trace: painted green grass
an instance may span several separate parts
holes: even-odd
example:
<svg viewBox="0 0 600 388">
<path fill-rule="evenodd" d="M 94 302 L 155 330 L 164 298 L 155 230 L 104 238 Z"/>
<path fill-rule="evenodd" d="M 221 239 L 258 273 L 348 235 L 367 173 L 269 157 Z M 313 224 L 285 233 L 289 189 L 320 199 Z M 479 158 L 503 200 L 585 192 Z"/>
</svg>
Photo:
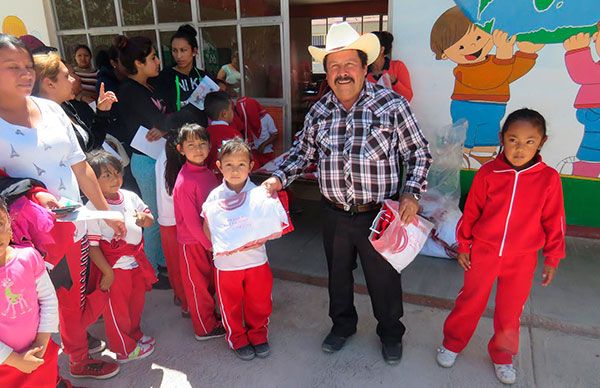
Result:
<svg viewBox="0 0 600 388">
<path fill-rule="evenodd" d="M 585 179 L 567 176 L 562 176 L 562 180 L 565 204 L 566 217 L 567 224 L 581 226 L 600 228 L 600 180 Z M 461 208 L 462 208 L 475 173 L 473 170 L 461 170 Z"/>
</svg>

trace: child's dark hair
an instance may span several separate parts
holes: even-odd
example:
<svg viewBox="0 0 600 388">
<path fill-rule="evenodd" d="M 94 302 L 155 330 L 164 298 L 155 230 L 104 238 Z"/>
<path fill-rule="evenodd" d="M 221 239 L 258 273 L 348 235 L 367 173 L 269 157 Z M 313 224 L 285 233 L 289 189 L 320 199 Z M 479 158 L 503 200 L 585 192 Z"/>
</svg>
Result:
<svg viewBox="0 0 600 388">
<path fill-rule="evenodd" d="M 184 24 L 179 27 L 176 33 L 172 36 L 170 42 L 172 46 L 173 39 L 185 39 L 190 45 L 194 49 L 198 49 L 198 43 L 196 39 L 197 33 L 195 28 L 188 24 Z"/>
<path fill-rule="evenodd" d="M 0 196 L 0 222 L 3 221 L 2 216 L 4 213 L 8 219 L 9 224 L 10 222 L 10 217 L 6 199 L 2 196 Z M 1 222 L 0 224 L 0 227 L 4 226 Z"/>
<path fill-rule="evenodd" d="M 547 129 L 546 126 L 546 122 L 543 116 L 538 112 L 534 110 L 526 108 L 521 108 L 509 114 L 505 120 L 501 130 L 501 136 L 503 136 L 512 124 L 518 121 L 525 121 L 536 127 L 541 131 L 542 137 L 546 136 Z"/>
<path fill-rule="evenodd" d="M 232 139 L 228 140 L 220 147 L 219 152 L 219 160 L 222 160 L 223 157 L 227 155 L 240 152 L 245 153 L 248 155 L 250 162 L 253 158 L 250 146 L 240 137 L 237 136 Z"/>
<path fill-rule="evenodd" d="M 120 160 L 113 155 L 106 151 L 101 149 L 99 150 L 93 150 L 87 154 L 87 161 L 90 166 L 94 172 L 97 178 L 102 174 L 102 168 L 106 169 L 108 166 L 112 166 L 114 169 L 120 173 L 123 171 L 123 166 Z"/>
<path fill-rule="evenodd" d="M 390 32 L 384 31 L 373 31 L 375 32 L 371 32 L 378 37 L 380 44 L 381 47 L 384 47 L 384 55 L 389 55 L 391 54 L 393 39 L 394 41 L 394 37 Z"/>
<path fill-rule="evenodd" d="M 175 183 L 179 172 L 185 161 L 185 157 L 178 152 L 177 148 L 179 133 L 179 129 L 195 121 L 195 116 L 192 111 L 182 109 L 181 111 L 175 112 L 168 116 L 165 122 L 165 128 L 170 131 L 166 138 L 165 151 L 166 157 L 167 159 L 164 173 L 165 183 L 165 187 L 168 194 L 172 195 Z"/>
<path fill-rule="evenodd" d="M 204 110 L 208 117 L 212 120 L 218 120 L 221 113 L 230 107 L 230 99 L 229 95 L 225 92 L 221 91 L 216 91 L 207 94 L 204 101 Z"/>
<path fill-rule="evenodd" d="M 109 53 L 108 53 L 107 49 L 102 49 L 96 54 L 95 61 L 97 67 L 100 68 L 104 67 L 111 68 L 110 57 Z"/>
<path fill-rule="evenodd" d="M 152 52 L 153 46 L 152 42 L 149 38 L 141 36 L 136 36 L 129 38 L 123 35 L 119 35 L 114 39 L 114 44 L 117 48 L 119 52 L 119 59 L 122 64 L 130 75 L 134 75 L 138 73 L 135 64 L 136 59 L 142 63 L 146 63 L 146 57 Z"/>
<path fill-rule="evenodd" d="M 172 195 L 177 176 L 185 163 L 186 159 L 177 149 L 177 146 L 183 146 L 184 141 L 189 140 L 200 139 L 208 142 L 210 141 L 208 133 L 204 127 L 194 123 L 186 123 L 177 131 L 170 134 L 167 138 L 165 149 L 167 160 L 165 168 L 165 183 L 167 194 Z"/>
<path fill-rule="evenodd" d="M 0 33 L 0 49 L 7 48 L 15 48 L 20 49 L 28 53 L 30 57 L 33 63 L 33 57 L 31 52 L 25 43 L 21 40 L 9 34 Z"/>
</svg>

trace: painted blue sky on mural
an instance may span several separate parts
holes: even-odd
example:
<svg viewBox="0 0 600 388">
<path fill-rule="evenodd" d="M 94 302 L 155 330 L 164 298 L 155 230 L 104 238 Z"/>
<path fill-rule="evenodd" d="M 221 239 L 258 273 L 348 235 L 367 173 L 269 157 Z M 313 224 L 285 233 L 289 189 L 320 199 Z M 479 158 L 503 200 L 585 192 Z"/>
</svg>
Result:
<svg viewBox="0 0 600 388">
<path fill-rule="evenodd" d="M 480 25 L 484 25 L 494 20 L 493 28 L 503 30 L 511 35 L 532 32 L 542 29 L 553 31 L 562 27 L 574 27 L 591 26 L 600 21 L 600 0 L 454 0 L 469 19 Z"/>
</svg>

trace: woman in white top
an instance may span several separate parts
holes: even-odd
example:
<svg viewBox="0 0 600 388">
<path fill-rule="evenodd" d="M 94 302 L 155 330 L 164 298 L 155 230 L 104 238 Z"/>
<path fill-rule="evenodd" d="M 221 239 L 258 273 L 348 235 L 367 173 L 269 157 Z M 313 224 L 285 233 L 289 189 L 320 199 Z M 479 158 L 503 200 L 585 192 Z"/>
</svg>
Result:
<svg viewBox="0 0 600 388">
<path fill-rule="evenodd" d="M 233 51 L 231 58 L 231 62 L 222 66 L 217 75 L 217 79 L 224 82 L 226 84 L 220 83 L 228 89 L 222 91 L 227 91 L 230 95 L 239 96 L 241 92 L 240 86 L 241 84 L 241 74 L 239 68 L 238 51 Z"/>
<path fill-rule="evenodd" d="M 36 198 L 46 208 L 60 207 L 58 200 L 65 198 L 78 201 L 80 196 L 79 188 L 100 210 L 109 210 L 108 205 L 101 192 L 94 173 L 86 161 L 71 126 L 71 122 L 59 105 L 51 101 L 30 96 L 35 82 L 35 75 L 32 57 L 23 42 L 9 35 L 0 34 L 0 115 L 0 167 L 11 177 L 32 177 L 45 184 L 49 193 L 37 193 Z M 68 333 L 68 338 L 63 335 L 64 352 L 69 354 L 71 374 L 81 376 L 112 376 L 118 372 L 118 366 L 104 361 L 89 359 L 86 328 L 81 322 L 86 296 L 80 291 L 79 282 L 85 277 L 87 262 L 82 244 L 87 244 L 84 227 L 79 226 L 73 244 L 81 247 L 74 263 L 68 254 L 66 258 L 74 284 L 68 290 L 61 287 L 58 291 L 61 333 Z M 123 221 L 106 221 L 120 239 L 125 233 Z"/>
</svg>

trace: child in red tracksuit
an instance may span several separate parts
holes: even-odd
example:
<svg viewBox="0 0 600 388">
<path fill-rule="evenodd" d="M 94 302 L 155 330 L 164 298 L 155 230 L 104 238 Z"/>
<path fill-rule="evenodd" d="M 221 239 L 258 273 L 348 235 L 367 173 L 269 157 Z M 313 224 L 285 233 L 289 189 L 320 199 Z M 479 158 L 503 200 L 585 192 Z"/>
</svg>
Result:
<svg viewBox="0 0 600 388">
<path fill-rule="evenodd" d="M 214 289 L 214 271 L 211 252 L 212 246 L 209 240 L 205 235 L 203 229 L 203 221 L 200 215 L 203 204 L 211 190 L 218 186 L 218 182 L 212 171 L 205 165 L 210 149 L 209 135 L 204 128 L 196 124 L 186 124 L 179 131 L 176 142 L 180 157 L 170 156 L 167 161 L 166 169 L 167 175 L 179 170 L 173 189 L 173 196 L 177 233 L 177 238 L 179 245 L 181 276 L 196 339 L 200 341 L 225 336 L 225 330 L 218 320 L 215 312 Z"/>
<path fill-rule="evenodd" d="M 548 286 L 553 279 L 559 262 L 565 255 L 565 220 L 562 190 L 560 176 L 556 171 L 542 162 L 539 152 L 547 138 L 545 119 L 538 112 L 524 108 L 509 114 L 502 128 L 501 137 L 503 152 L 496 159 L 484 165 L 476 174 L 464 209 L 464 213 L 457 227 L 457 238 L 459 245 L 458 262 L 465 271 L 464 285 L 457 297 L 454 308 L 445 322 L 443 345 L 438 349 L 437 361 L 440 366 L 452 367 L 458 355 L 467 345 L 485 308 L 493 285 L 497 280 L 494 320 L 494 334 L 488 345 L 488 351 L 494 364 L 497 378 L 504 384 L 513 384 L 516 379 L 516 372 L 511 361 L 518 351 L 520 318 L 532 285 L 537 259 L 537 253 L 542 247 L 545 259 L 542 286 Z"/>
<path fill-rule="evenodd" d="M 216 268 L 215 281 L 223 320 L 227 333 L 227 342 L 238 357 L 244 360 L 250 360 L 257 356 L 263 358 L 268 356 L 271 350 L 268 341 L 268 323 L 272 308 L 271 294 L 273 279 L 264 243 L 245 250 L 226 255 L 215 255 L 214 264 Z M 255 187 L 248 177 L 253 165 L 251 148 L 239 137 L 224 144 L 221 148 L 217 165 L 224 177 L 223 183 L 211 192 L 205 203 L 225 199 L 250 190 Z M 210 237 L 209 220 L 205 221 L 205 233 Z"/>
<path fill-rule="evenodd" d="M 207 94 L 204 103 L 205 112 L 212 122 L 207 128 L 211 143 L 211 148 L 207 160 L 207 164 L 210 169 L 218 175 L 220 175 L 216 166 L 216 162 L 218 158 L 218 152 L 223 143 L 235 137 L 242 136 L 237 127 L 232 124 L 234 117 L 233 105 L 227 93 L 222 91 L 212 92 Z"/>
<path fill-rule="evenodd" d="M 123 213 L 127 233 L 123 239 L 115 240 L 113 231 L 101 220 L 97 219 L 88 221 L 88 235 L 90 243 L 90 258 L 102 273 L 98 288 L 108 293 L 108 301 L 103 313 L 109 349 L 117 354 L 117 361 L 123 363 L 147 357 L 154 352 L 155 338 L 142 334 L 141 321 L 145 300 L 145 292 L 152 290 L 152 284 L 157 281 L 153 268 L 144 252 L 142 229 L 152 225 L 153 217 L 148 207 L 136 193 L 120 189 L 123 183 L 122 164 L 117 158 L 103 150 L 95 150 L 88 154 L 88 162 L 97 177 L 100 188 L 111 210 Z M 86 207 L 91 210 L 97 210 L 89 201 Z"/>
</svg>

